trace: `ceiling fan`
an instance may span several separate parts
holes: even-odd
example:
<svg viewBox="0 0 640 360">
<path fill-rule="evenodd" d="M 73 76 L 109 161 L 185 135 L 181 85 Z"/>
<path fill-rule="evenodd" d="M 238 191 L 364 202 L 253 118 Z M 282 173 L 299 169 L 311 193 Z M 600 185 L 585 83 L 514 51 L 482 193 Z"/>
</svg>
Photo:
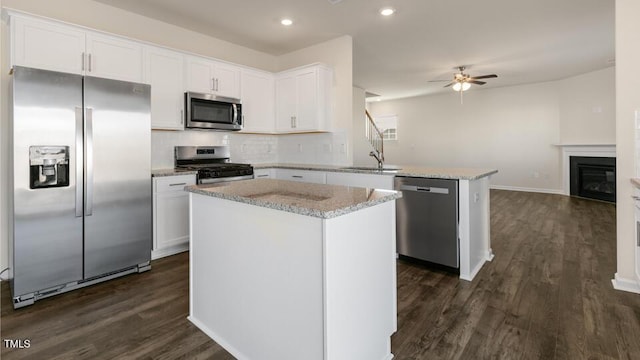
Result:
<svg viewBox="0 0 640 360">
<path fill-rule="evenodd" d="M 480 85 L 486 84 L 486 81 L 478 81 L 482 79 L 495 78 L 499 77 L 495 74 L 484 75 L 478 76 L 471 76 L 464 73 L 466 66 L 460 66 L 456 68 L 460 71 L 454 74 L 453 80 L 444 86 L 445 88 L 448 87 L 453 86 L 452 90 L 460 92 L 468 90 L 471 86 L 471 84 Z M 447 81 L 449 80 L 433 80 L 429 82 L 438 82 Z"/>
<path fill-rule="evenodd" d="M 464 73 L 466 66 L 460 66 L 456 68 L 459 70 L 459 73 L 455 73 L 452 81 L 445 85 L 444 87 L 452 87 L 453 90 L 460 93 L 460 99 L 461 105 L 463 102 L 463 92 L 471 88 L 471 84 L 480 85 L 486 84 L 486 81 L 479 81 L 482 79 L 495 78 L 499 77 L 495 74 L 484 75 L 478 76 L 471 76 Z M 433 80 L 429 82 L 437 82 L 448 81 L 450 80 Z"/>
</svg>

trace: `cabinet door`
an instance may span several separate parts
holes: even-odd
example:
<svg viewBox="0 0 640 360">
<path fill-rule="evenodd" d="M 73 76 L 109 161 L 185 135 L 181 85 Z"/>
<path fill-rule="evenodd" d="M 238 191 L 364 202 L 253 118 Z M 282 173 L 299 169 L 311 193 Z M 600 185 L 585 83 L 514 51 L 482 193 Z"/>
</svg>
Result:
<svg viewBox="0 0 640 360">
<path fill-rule="evenodd" d="M 213 63 L 204 59 L 192 57 L 188 57 L 186 61 L 186 79 L 188 91 L 202 93 L 211 93 L 214 87 Z"/>
<path fill-rule="evenodd" d="M 85 32 L 74 28 L 42 21 L 36 21 L 19 17 L 11 17 L 12 51 L 12 65 L 22 66 L 69 73 L 82 74 L 85 48 Z"/>
<path fill-rule="evenodd" d="M 142 82 L 142 47 L 140 44 L 115 37 L 107 36 L 101 34 L 88 32 L 87 35 L 87 52 L 89 56 L 87 67 L 85 74 L 97 77 L 126 81 L 137 82 Z"/>
<path fill-rule="evenodd" d="M 285 180 L 303 182 L 311 183 L 326 184 L 326 177 L 325 172 L 321 171 L 300 170 L 288 169 L 276 169 L 276 178 L 281 180 Z"/>
<path fill-rule="evenodd" d="M 243 132 L 273 132 L 275 129 L 275 115 L 274 111 L 275 95 L 274 80 L 272 75 L 253 72 L 243 70 L 241 74 L 242 112 L 243 110 L 244 125 Z"/>
<path fill-rule="evenodd" d="M 180 251 L 185 251 L 188 247 L 189 235 L 189 195 L 184 189 L 185 186 L 192 185 L 196 183 L 195 175 L 180 175 L 176 176 L 161 177 L 153 179 L 153 247 L 152 256 L 154 259 L 160 257 L 174 254 Z"/>
<path fill-rule="evenodd" d="M 295 131 L 294 117 L 296 116 L 296 104 L 297 100 L 296 89 L 296 78 L 293 76 L 276 79 L 276 130 L 286 132 Z"/>
<path fill-rule="evenodd" d="M 183 55 L 179 53 L 160 48 L 150 47 L 145 47 L 144 52 L 144 81 L 151 85 L 151 126 L 153 129 L 184 130 L 184 118 L 183 114 L 184 100 L 184 96 Z"/>
<path fill-rule="evenodd" d="M 313 69 L 309 69 L 311 70 L 300 73 L 296 76 L 297 96 L 297 114 L 294 122 L 295 130 L 301 131 L 318 129 L 318 114 L 319 110 L 318 105 L 318 97 L 317 72 Z"/>
<path fill-rule="evenodd" d="M 393 190 L 394 186 L 394 175 L 388 175 L 366 174 L 339 172 L 326 172 L 326 184 L 338 185 L 354 187 L 371 188 L 389 190 Z"/>
<path fill-rule="evenodd" d="M 215 84 L 214 91 L 216 95 L 233 98 L 240 99 L 240 68 L 230 65 L 219 63 L 215 65 L 215 72 L 214 76 L 215 80 Z"/>
<path fill-rule="evenodd" d="M 273 169 L 254 169 L 254 177 L 255 179 L 266 178 L 272 178 L 274 177 L 273 173 Z"/>
<path fill-rule="evenodd" d="M 185 191 L 178 192 L 158 193 L 156 196 L 156 203 L 157 219 L 156 228 L 157 232 L 155 249 L 160 249 L 188 242 L 189 238 L 189 196 Z"/>
</svg>

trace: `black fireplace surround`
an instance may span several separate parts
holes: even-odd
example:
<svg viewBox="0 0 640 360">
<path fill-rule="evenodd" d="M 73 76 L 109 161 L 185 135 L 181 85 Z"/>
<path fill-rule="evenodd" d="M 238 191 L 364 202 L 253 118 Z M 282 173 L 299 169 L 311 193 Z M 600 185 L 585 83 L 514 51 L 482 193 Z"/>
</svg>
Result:
<svg viewBox="0 0 640 360">
<path fill-rule="evenodd" d="M 576 196 L 616 203 L 616 159 L 613 157 L 592 157 L 570 156 L 570 196 Z"/>
</svg>

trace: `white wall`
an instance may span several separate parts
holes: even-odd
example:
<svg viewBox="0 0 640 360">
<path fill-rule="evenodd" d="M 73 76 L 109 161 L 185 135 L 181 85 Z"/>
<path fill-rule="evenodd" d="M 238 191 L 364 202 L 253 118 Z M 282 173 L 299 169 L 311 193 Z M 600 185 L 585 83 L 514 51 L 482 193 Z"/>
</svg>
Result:
<svg viewBox="0 0 640 360">
<path fill-rule="evenodd" d="M 617 113 L 616 117 L 617 195 L 616 213 L 617 217 L 617 268 L 616 279 L 623 281 L 635 282 L 634 257 L 635 250 L 634 205 L 632 198 L 634 191 L 629 179 L 638 176 L 637 170 L 638 159 L 635 154 L 635 143 L 634 112 L 640 108 L 640 97 L 637 92 L 640 87 L 640 76 L 637 71 L 640 63 L 640 23 L 636 17 L 640 12 L 640 2 L 636 0 L 616 0 L 616 107 Z"/>
<path fill-rule="evenodd" d="M 283 135 L 279 137 L 280 160 L 284 162 L 317 162 L 331 164 L 351 164 L 352 160 L 351 142 L 352 134 L 352 97 L 353 85 L 352 80 L 353 68 L 352 39 L 349 35 L 334 39 L 283 55 L 278 58 L 278 67 L 280 71 L 317 62 L 324 63 L 332 67 L 334 73 L 332 134 Z M 308 146 L 304 146 L 303 142 L 310 142 Z M 295 149 L 295 153 L 290 152 Z"/>
<path fill-rule="evenodd" d="M 388 164 L 432 166 L 496 168 L 500 172 L 492 177 L 492 186 L 562 193 L 561 149 L 552 144 L 565 143 L 614 143 L 614 94 L 612 86 L 614 70 L 610 68 L 593 73 L 559 81 L 490 89 L 475 89 L 464 93 L 464 104 L 460 104 L 460 97 L 454 91 L 438 95 L 369 103 L 373 115 L 397 114 L 399 118 L 398 134 L 399 140 L 385 142 L 385 154 Z M 368 155 L 370 149 L 366 146 L 355 150 L 354 164 L 373 164 Z M 593 107 L 601 107 L 602 113 L 592 114 Z M 581 125 L 595 125 L 592 129 Z M 586 80 L 590 83 L 579 83 Z"/>
<path fill-rule="evenodd" d="M 615 130 L 615 67 L 610 67 L 605 69 L 566 79 L 558 82 L 559 91 L 560 119 L 560 139 L 562 143 L 567 144 L 587 143 L 586 144 L 600 143 L 615 144 L 616 137 Z"/>
</svg>

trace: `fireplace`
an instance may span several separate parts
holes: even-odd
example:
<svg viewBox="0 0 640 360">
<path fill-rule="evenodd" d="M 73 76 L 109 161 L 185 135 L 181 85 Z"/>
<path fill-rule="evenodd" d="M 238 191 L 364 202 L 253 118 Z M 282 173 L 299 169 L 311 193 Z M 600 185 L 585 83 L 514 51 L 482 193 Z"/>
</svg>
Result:
<svg viewBox="0 0 640 360">
<path fill-rule="evenodd" d="M 613 157 L 600 157 L 570 156 L 570 195 L 575 196 L 606 201 L 615 203 L 616 199 L 616 159 Z"/>
</svg>

